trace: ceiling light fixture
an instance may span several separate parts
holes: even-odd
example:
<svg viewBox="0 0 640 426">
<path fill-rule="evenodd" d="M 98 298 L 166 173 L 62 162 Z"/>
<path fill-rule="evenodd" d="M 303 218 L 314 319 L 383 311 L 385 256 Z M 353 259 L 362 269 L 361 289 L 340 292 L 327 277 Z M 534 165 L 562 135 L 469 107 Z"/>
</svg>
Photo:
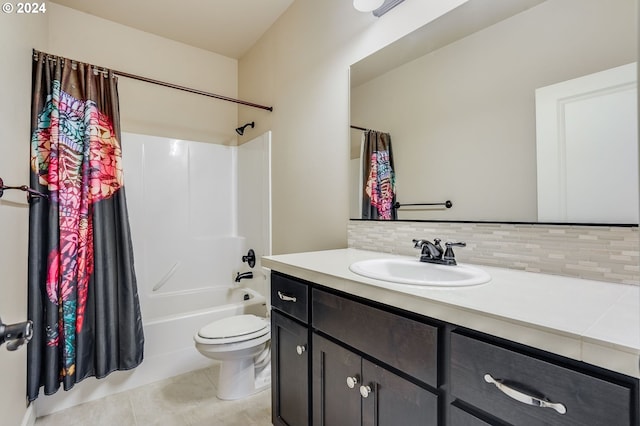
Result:
<svg viewBox="0 0 640 426">
<path fill-rule="evenodd" d="M 361 12 L 370 12 L 377 9 L 383 5 L 385 0 L 353 0 L 353 7 L 357 10 Z"/>
</svg>

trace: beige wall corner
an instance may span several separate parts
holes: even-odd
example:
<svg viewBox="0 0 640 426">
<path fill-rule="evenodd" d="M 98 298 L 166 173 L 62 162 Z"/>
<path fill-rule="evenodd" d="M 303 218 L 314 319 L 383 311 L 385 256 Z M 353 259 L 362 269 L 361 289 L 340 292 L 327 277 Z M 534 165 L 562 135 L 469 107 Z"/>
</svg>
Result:
<svg viewBox="0 0 640 426">
<path fill-rule="evenodd" d="M 239 63 L 239 96 L 255 102 L 273 105 L 274 112 L 266 113 L 240 108 L 239 122 L 257 121 L 256 135 L 269 129 L 273 131 L 272 148 L 273 209 L 273 254 L 347 247 L 349 136 L 349 65 L 461 4 L 466 0 L 444 0 L 425 2 L 405 2 L 380 18 L 353 10 L 351 1 L 337 0 L 316 1 L 310 0 L 297 0 L 290 7 Z"/>
</svg>

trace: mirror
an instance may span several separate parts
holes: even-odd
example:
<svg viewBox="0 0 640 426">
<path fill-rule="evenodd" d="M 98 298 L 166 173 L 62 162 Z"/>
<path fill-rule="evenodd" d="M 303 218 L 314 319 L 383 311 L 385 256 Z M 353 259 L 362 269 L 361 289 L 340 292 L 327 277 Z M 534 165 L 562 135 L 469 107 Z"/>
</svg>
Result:
<svg viewBox="0 0 640 426">
<path fill-rule="evenodd" d="M 637 223 L 638 211 L 630 213 L 635 220 L 604 217 L 596 219 L 551 219 L 538 216 L 538 176 L 552 177 L 559 173 L 543 160 L 537 161 L 536 90 L 638 61 L 636 0 L 470 0 L 454 10 L 351 66 L 351 125 L 391 133 L 396 179 L 396 197 L 401 204 L 453 202 L 453 207 L 406 207 L 398 210 L 398 219 L 521 222 Z M 351 218 L 360 218 L 358 183 L 359 179 L 361 130 L 351 129 Z M 620 177 L 618 187 L 633 188 L 632 193 L 638 194 L 637 111 L 633 111 L 635 139 L 630 157 L 636 178 Z M 587 165 L 579 158 L 582 169 L 610 175 L 617 173 L 618 166 Z"/>
</svg>

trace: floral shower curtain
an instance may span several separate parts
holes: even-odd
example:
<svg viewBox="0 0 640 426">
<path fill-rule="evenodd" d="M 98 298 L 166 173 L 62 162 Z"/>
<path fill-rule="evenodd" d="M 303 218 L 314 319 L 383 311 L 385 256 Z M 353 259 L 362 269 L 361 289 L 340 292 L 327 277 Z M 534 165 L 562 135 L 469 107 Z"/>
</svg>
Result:
<svg viewBox="0 0 640 426">
<path fill-rule="evenodd" d="M 397 216 L 394 206 L 396 201 L 395 186 L 395 177 L 390 134 L 367 129 L 363 136 L 363 153 L 362 157 L 363 165 L 363 179 L 364 183 L 362 209 L 362 219 L 395 220 Z"/>
<path fill-rule="evenodd" d="M 62 383 L 64 389 L 69 390 L 78 382 L 89 376 L 101 378 L 116 370 L 130 370 L 142 362 L 144 340 L 121 167 L 119 109 L 116 78 L 111 71 L 97 69 L 93 66 L 34 52 L 32 89 L 31 160 L 30 185 L 49 196 L 32 202 L 30 210 L 28 293 L 29 317 L 34 323 L 34 336 L 28 347 L 27 393 L 30 402 L 37 398 L 41 386 L 47 395 L 56 392 Z"/>
</svg>

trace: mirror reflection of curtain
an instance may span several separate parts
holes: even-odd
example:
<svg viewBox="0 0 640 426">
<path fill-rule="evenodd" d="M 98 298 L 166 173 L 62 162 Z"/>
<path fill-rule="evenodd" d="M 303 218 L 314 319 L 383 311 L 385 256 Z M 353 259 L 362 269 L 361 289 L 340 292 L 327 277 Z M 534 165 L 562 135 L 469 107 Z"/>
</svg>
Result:
<svg viewBox="0 0 640 426">
<path fill-rule="evenodd" d="M 61 384 L 68 391 L 78 382 L 90 376 L 102 378 L 114 371 L 131 369 L 142 363 L 144 341 L 141 313 L 139 305 L 130 231 L 122 176 L 118 93 L 116 79 L 111 71 L 99 70 L 90 65 L 37 53 L 34 59 L 32 97 L 31 186 L 48 195 L 48 199 L 39 199 L 30 206 L 28 291 L 29 317 L 34 322 L 34 336 L 28 347 L 27 393 L 30 401 L 36 399 L 42 386 L 46 395 L 56 392 Z"/>
<path fill-rule="evenodd" d="M 383 220 L 396 220 L 395 197 L 395 176 L 390 134 L 372 130 L 366 130 L 363 135 L 362 175 L 363 179 L 362 202 L 362 219 Z"/>
</svg>

